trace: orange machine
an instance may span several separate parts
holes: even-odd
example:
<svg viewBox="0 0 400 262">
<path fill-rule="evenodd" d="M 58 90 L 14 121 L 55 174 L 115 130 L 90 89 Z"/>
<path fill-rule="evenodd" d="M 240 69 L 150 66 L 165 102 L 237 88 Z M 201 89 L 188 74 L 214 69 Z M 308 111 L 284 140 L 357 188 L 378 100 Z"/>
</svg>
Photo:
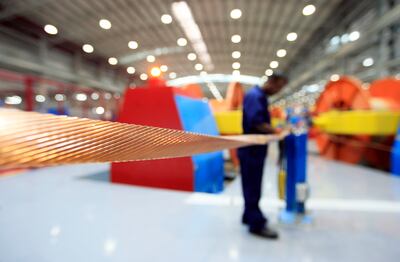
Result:
<svg viewBox="0 0 400 262">
<path fill-rule="evenodd" d="M 234 82 L 230 83 L 227 90 L 226 96 L 225 100 L 219 101 L 215 99 L 210 100 L 210 105 L 212 109 L 213 112 L 219 112 L 226 111 L 237 110 L 241 109 L 243 101 L 244 93 L 243 86 L 238 82 Z M 230 155 L 233 163 L 236 167 L 239 166 L 239 161 L 237 156 L 237 152 L 234 148 L 230 150 Z"/>
<path fill-rule="evenodd" d="M 237 110 L 241 108 L 243 100 L 244 94 L 243 86 L 238 82 L 233 82 L 231 83 L 230 83 L 227 90 L 226 97 L 224 100 L 220 101 L 213 99 L 210 100 L 210 105 L 214 113 L 215 112 L 228 111 L 233 110 Z"/>
<path fill-rule="evenodd" d="M 341 111 L 348 110 L 366 110 L 370 109 L 368 92 L 362 89 L 362 83 L 358 80 L 349 76 L 342 76 L 339 80 L 328 82 L 323 93 L 322 92 L 316 103 L 315 113 L 319 114 L 333 110 L 337 110 Z M 360 143 L 343 143 L 343 140 L 350 138 L 346 136 L 334 136 L 321 132 L 317 132 L 315 138 L 321 154 L 325 157 L 355 164 L 359 162 L 366 150 L 366 146 L 359 146 L 367 143 L 371 140 L 369 136 L 352 136 L 351 139 Z"/>
<path fill-rule="evenodd" d="M 368 89 L 363 88 L 362 83 L 355 78 L 348 76 L 342 76 L 336 81 L 331 81 L 327 83 L 325 89 L 316 102 L 315 113 L 318 114 L 334 110 L 340 111 L 357 110 L 389 110 L 396 111 L 400 110 L 400 80 L 393 78 L 388 78 L 382 79 L 372 82 Z M 316 131 L 316 141 L 321 154 L 327 158 L 334 159 L 354 164 L 362 162 L 374 167 L 385 169 L 389 169 L 390 150 L 393 140 L 393 136 L 342 135 L 332 135 Z"/>
<path fill-rule="evenodd" d="M 187 96 L 192 98 L 196 98 L 200 99 L 204 97 L 204 95 L 201 86 L 197 84 L 189 84 L 182 87 L 175 87 L 174 89 L 174 93 L 178 95 L 182 95 Z"/>
<path fill-rule="evenodd" d="M 369 88 L 370 96 L 370 105 L 373 110 L 400 111 L 400 80 L 392 77 L 381 79 L 372 82 Z M 371 138 L 372 145 L 367 147 L 364 158 L 365 160 L 370 166 L 383 169 L 388 170 L 390 166 L 390 156 L 391 152 L 389 150 L 392 146 L 394 142 L 394 136 L 375 136 Z"/>
</svg>

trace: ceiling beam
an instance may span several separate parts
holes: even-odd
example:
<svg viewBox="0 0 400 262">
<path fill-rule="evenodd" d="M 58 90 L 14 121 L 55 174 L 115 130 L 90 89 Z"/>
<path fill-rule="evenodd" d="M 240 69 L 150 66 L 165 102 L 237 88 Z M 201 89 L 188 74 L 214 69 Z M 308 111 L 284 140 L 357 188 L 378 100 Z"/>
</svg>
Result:
<svg viewBox="0 0 400 262">
<path fill-rule="evenodd" d="M 29 4 L 25 3 L 28 1 L 24 1 L 24 3 L 21 3 L 15 6 L 7 7 L 4 11 L 0 12 L 0 21 L 5 20 L 15 15 L 18 15 L 26 13 L 38 8 L 51 1 L 52 0 L 35 0 L 33 3 Z M 18 2 L 16 1 L 11 1 L 14 2 Z"/>
<path fill-rule="evenodd" d="M 397 6 L 383 14 L 376 22 L 363 33 L 361 38 L 357 42 L 349 43 L 341 47 L 337 52 L 330 54 L 326 56 L 313 66 L 298 76 L 298 77 L 291 81 L 287 88 L 287 90 L 291 91 L 301 87 L 302 85 L 322 71 L 335 64 L 338 59 L 343 58 L 363 48 L 369 44 L 369 39 L 375 36 L 383 29 L 399 21 L 400 21 L 400 5 Z M 286 94 L 282 94 L 275 97 L 274 100 L 275 101 L 283 97 Z"/>
</svg>

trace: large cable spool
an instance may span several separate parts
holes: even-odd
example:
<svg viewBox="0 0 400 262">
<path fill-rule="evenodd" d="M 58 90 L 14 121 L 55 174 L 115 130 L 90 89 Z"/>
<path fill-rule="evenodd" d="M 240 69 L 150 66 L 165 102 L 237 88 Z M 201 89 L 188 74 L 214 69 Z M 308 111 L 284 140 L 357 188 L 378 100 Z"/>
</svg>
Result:
<svg viewBox="0 0 400 262">
<path fill-rule="evenodd" d="M 368 93 L 362 87 L 362 83 L 358 79 L 348 76 L 342 76 L 336 81 L 329 81 L 326 85 L 324 92 L 322 92 L 316 103 L 315 109 L 315 113 L 318 114 L 330 111 L 366 110 L 370 109 L 369 97 Z M 330 159 L 333 159 L 355 164 L 360 162 L 366 150 L 366 145 L 370 140 L 370 136 L 360 135 L 351 136 L 341 135 L 332 135 L 321 132 L 316 132 L 316 142 L 320 152 L 324 156 Z M 346 143 L 349 139 L 351 139 L 352 143 Z"/>
<path fill-rule="evenodd" d="M 392 77 L 381 79 L 372 82 L 369 88 L 371 110 L 389 111 L 400 111 L 400 80 Z M 366 161 L 370 166 L 386 170 L 388 170 L 390 165 L 390 159 L 391 151 L 390 151 L 394 141 L 394 136 L 375 136 L 371 138 L 371 143 L 366 150 L 364 157 Z"/>
</svg>

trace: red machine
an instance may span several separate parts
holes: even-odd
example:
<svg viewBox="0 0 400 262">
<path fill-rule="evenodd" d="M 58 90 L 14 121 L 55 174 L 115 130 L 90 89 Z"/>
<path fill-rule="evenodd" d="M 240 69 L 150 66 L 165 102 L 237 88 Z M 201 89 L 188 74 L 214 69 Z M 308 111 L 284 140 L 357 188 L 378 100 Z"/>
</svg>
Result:
<svg viewBox="0 0 400 262">
<path fill-rule="evenodd" d="M 115 183 L 120 183 L 178 190 L 193 191 L 194 186 L 193 177 L 193 165 L 190 157 L 177 158 L 161 160 L 141 161 L 118 163 L 112 163 L 111 168 L 111 181 Z M 145 125 L 183 130 L 179 117 L 178 112 L 174 99 L 174 92 L 173 88 L 162 87 L 126 89 L 123 105 L 118 120 L 120 122 Z M 152 117 L 148 117 L 150 113 Z"/>
</svg>

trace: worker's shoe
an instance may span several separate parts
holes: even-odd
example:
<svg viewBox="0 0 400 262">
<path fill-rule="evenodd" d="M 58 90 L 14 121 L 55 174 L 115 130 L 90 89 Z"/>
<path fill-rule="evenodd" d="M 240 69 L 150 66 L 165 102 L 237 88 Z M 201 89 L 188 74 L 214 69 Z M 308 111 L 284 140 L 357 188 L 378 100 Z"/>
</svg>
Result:
<svg viewBox="0 0 400 262">
<path fill-rule="evenodd" d="M 254 235 L 268 239 L 272 239 L 275 240 L 279 238 L 278 232 L 274 230 L 267 227 L 265 227 L 261 229 L 254 229 L 250 228 L 249 232 Z"/>
</svg>

